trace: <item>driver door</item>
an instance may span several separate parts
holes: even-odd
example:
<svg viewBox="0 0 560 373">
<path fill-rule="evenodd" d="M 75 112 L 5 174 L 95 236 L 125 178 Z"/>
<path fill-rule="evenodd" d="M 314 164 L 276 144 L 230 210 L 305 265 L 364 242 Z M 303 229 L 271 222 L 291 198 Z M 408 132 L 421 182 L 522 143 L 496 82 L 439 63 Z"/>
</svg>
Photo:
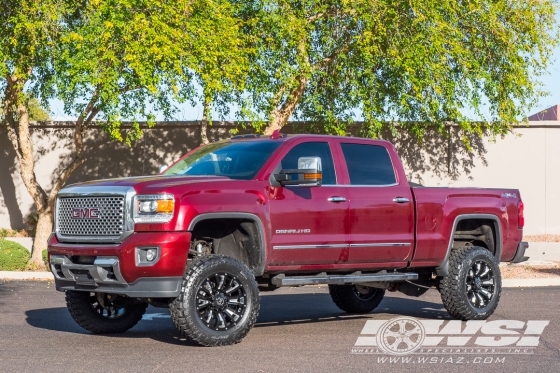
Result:
<svg viewBox="0 0 560 373">
<path fill-rule="evenodd" d="M 269 204 L 272 233 L 272 245 L 271 266 L 299 266 L 309 264 L 344 263 L 348 260 L 348 207 L 346 194 L 347 190 L 337 184 L 336 169 L 330 141 L 313 141 L 296 144 L 283 156 L 278 169 L 298 169 L 298 161 L 310 157 L 320 157 L 322 167 L 322 186 L 309 187 L 296 185 L 275 187 L 270 187 L 269 196 Z"/>
</svg>

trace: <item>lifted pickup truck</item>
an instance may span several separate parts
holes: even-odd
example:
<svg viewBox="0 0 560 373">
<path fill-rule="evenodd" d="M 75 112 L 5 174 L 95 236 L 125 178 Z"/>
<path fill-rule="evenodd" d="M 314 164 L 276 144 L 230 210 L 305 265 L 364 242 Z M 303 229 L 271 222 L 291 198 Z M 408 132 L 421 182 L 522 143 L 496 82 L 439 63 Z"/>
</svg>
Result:
<svg viewBox="0 0 560 373">
<path fill-rule="evenodd" d="M 498 189 L 410 187 L 396 150 L 389 142 L 356 138 L 307 135 L 286 136 L 275 132 L 271 137 L 239 136 L 195 149 L 157 176 L 100 180 L 68 186 L 59 193 L 56 204 L 55 227 L 49 242 L 49 259 L 57 290 L 66 292 L 67 307 L 77 323 L 92 333 L 114 333 L 129 330 L 140 320 L 148 305 L 169 307 L 173 322 L 183 335 L 207 347 L 237 343 L 251 330 L 259 313 L 259 291 L 311 284 L 328 284 L 333 301 L 341 310 L 351 313 L 368 313 L 378 306 L 386 291 L 398 291 L 417 297 L 432 287 L 439 289 L 444 306 L 453 317 L 464 320 L 487 319 L 497 307 L 501 291 L 500 261 L 522 262 L 527 244 L 522 242 L 523 206 L 518 190 Z"/>
</svg>

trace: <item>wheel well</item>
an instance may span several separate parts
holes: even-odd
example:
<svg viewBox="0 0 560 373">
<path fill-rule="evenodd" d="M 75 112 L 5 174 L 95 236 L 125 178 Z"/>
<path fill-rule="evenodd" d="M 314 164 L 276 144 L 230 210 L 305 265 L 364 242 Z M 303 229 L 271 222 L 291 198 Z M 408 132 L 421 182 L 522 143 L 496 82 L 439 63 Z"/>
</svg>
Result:
<svg viewBox="0 0 560 373">
<path fill-rule="evenodd" d="M 490 219 L 465 219 L 460 221 L 459 221 L 455 230 L 453 238 L 453 249 L 469 246 L 478 246 L 486 248 L 495 255 L 498 248 L 496 222 Z"/>
<path fill-rule="evenodd" d="M 253 220 L 241 218 L 213 218 L 198 221 L 192 230 L 192 237 L 190 253 L 192 255 L 217 254 L 230 256 L 235 258 L 245 264 L 256 276 L 262 274 L 264 262 L 264 248 L 261 248 L 261 234 L 257 225 Z"/>
</svg>

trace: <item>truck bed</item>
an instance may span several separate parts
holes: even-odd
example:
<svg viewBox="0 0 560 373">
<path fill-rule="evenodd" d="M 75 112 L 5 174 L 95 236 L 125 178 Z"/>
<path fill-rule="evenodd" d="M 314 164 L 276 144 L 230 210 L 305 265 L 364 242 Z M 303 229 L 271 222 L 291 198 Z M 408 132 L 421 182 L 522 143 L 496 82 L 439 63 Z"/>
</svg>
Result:
<svg viewBox="0 0 560 373">
<path fill-rule="evenodd" d="M 416 245 L 410 267 L 429 267 L 439 265 L 445 258 L 454 241 L 452 238 L 460 233 L 464 236 L 468 236 L 468 231 L 454 232 L 457 221 L 468 216 L 478 215 L 478 219 L 488 217 L 488 225 L 494 229 L 494 235 L 502 236 L 501 240 L 497 237 L 493 237 L 495 247 L 502 261 L 508 261 L 512 259 L 522 238 L 522 229 L 518 229 L 518 205 L 521 201 L 519 191 L 514 189 L 462 188 L 434 187 L 411 187 L 415 205 L 416 224 L 415 229 Z M 504 236 L 502 232 L 510 232 Z M 444 246 L 448 250 L 441 250 Z"/>
</svg>

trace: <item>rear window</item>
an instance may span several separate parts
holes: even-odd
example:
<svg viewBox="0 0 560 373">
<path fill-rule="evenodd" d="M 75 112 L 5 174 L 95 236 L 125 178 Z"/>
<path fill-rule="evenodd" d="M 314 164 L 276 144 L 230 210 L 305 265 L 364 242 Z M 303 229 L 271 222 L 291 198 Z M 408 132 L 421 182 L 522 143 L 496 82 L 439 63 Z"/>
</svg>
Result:
<svg viewBox="0 0 560 373">
<path fill-rule="evenodd" d="M 341 145 L 349 174 L 351 185 L 374 185 L 378 186 L 387 185 L 392 185 L 396 184 L 396 179 L 393 166 L 389 155 L 387 151 L 384 147 L 375 145 L 360 144 L 342 143 Z"/>
</svg>

